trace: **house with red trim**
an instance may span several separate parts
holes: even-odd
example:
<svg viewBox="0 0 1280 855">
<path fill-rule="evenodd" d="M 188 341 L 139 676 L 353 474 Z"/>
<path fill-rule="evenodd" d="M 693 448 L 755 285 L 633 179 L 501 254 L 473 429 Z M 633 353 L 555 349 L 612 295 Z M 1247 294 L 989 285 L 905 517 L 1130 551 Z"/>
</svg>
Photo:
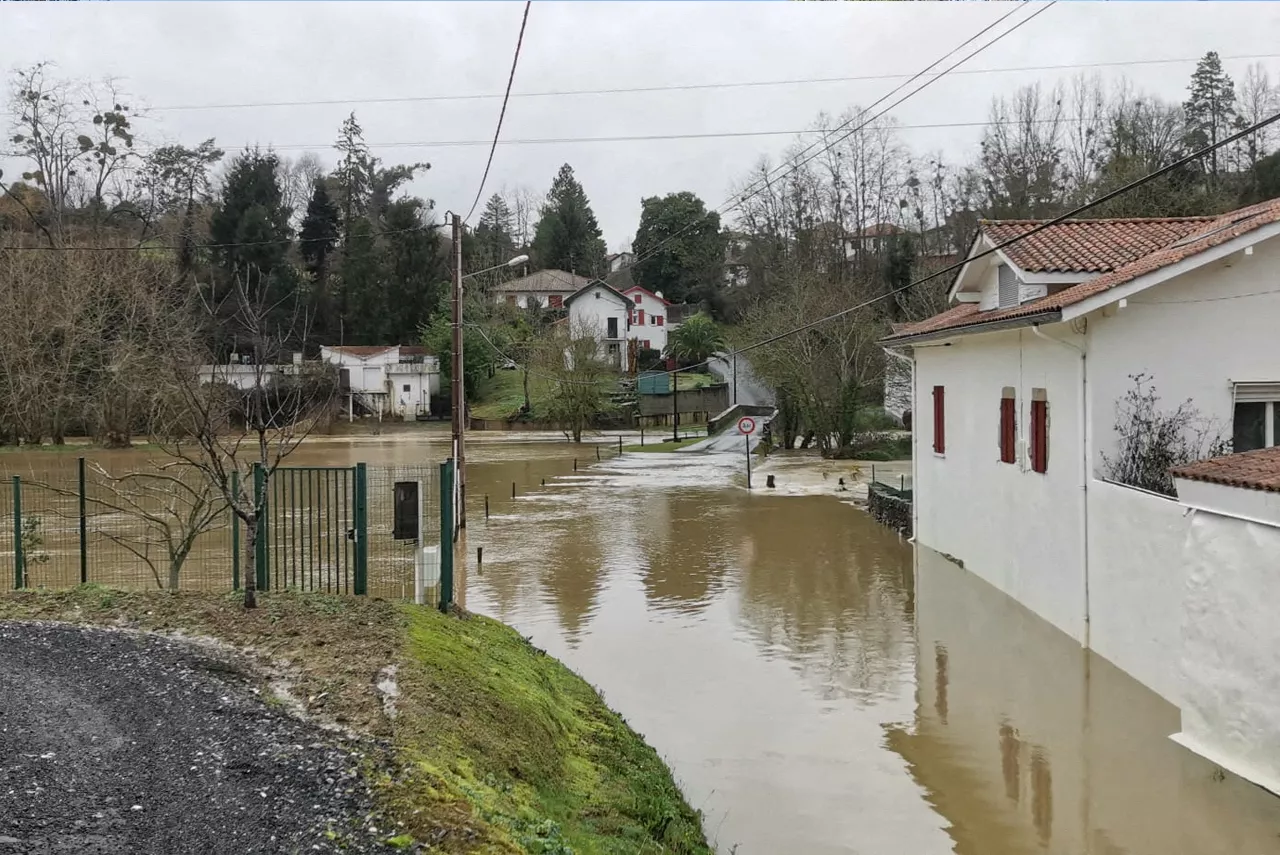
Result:
<svg viewBox="0 0 1280 855">
<path fill-rule="evenodd" d="M 662 292 L 652 292 L 638 285 L 634 285 L 621 292 L 632 302 L 631 321 L 627 338 L 637 340 L 639 349 L 649 348 L 665 352 L 668 336 L 671 303 L 663 297 Z"/>
<path fill-rule="evenodd" d="M 1274 616 L 1280 585 L 1280 411 L 1280 199 L 1212 217 L 1075 220 L 1049 226 L 1033 221 L 983 221 L 951 288 L 949 309 L 923 321 L 900 325 L 882 343 L 891 355 L 909 365 L 913 419 L 913 532 L 917 544 L 952 558 L 1060 630 L 1115 664 L 1182 710 L 1181 743 L 1237 774 L 1280 793 L 1280 623 Z M 1215 438 L 1236 453 L 1178 469 L 1160 493 L 1137 489 L 1123 473 L 1121 454 L 1149 426 L 1151 412 L 1132 412 L 1134 400 L 1152 402 L 1156 411 L 1186 413 L 1176 441 L 1208 454 Z"/>
</svg>

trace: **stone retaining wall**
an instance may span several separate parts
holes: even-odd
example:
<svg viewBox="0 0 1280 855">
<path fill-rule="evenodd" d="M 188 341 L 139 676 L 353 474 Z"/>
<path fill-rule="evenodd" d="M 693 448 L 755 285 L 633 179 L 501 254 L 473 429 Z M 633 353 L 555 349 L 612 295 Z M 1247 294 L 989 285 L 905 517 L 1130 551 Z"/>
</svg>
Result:
<svg viewBox="0 0 1280 855">
<path fill-rule="evenodd" d="M 912 500 L 909 494 L 904 494 L 878 483 L 869 484 L 868 495 L 868 511 L 877 521 L 896 530 L 906 537 L 912 537 Z"/>
</svg>

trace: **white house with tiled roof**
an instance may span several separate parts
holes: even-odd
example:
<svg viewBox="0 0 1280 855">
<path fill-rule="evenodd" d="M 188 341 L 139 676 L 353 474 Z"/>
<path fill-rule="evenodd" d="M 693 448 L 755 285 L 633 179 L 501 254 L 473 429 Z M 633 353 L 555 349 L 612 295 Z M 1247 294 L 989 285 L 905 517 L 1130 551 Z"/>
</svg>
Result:
<svg viewBox="0 0 1280 855">
<path fill-rule="evenodd" d="M 1206 449 L 1211 436 L 1233 441 L 1236 453 L 1280 444 L 1280 199 L 1217 217 L 1070 221 L 1042 229 L 1034 222 L 983 222 L 950 292 L 951 308 L 928 320 L 899 326 L 882 344 L 912 365 L 914 536 L 918 544 L 949 556 L 1183 709 L 1185 727 L 1205 700 L 1206 682 L 1187 679 L 1206 655 L 1183 623 L 1197 620 L 1204 593 L 1192 594 L 1190 539 L 1200 510 L 1177 499 L 1127 487 L 1108 477 L 1120 444 L 1121 399 L 1144 376 L 1167 411 L 1187 400 L 1200 414 L 1191 428 Z M 1280 787 L 1280 748 L 1260 773 L 1243 763 L 1245 748 L 1271 735 L 1280 744 L 1280 659 L 1272 645 L 1260 683 L 1233 700 L 1247 704 L 1265 695 L 1276 702 L 1225 749 L 1204 732 L 1235 727 L 1224 721 L 1202 725 L 1190 743 L 1219 745 L 1202 753 L 1229 754 L 1227 768 Z M 1237 639 L 1227 656 L 1259 658 L 1261 650 Z M 1280 517 L 1252 521 L 1280 534 Z M 1268 571 L 1280 578 L 1280 553 L 1272 552 Z M 1260 570 L 1240 567 L 1241 579 Z"/>
<path fill-rule="evenodd" d="M 431 398 L 440 394 L 440 374 L 438 358 L 417 345 L 381 345 L 373 346 L 331 345 L 321 347 L 320 358 L 339 368 L 347 418 L 354 419 L 357 409 L 378 416 L 395 416 L 408 420 L 429 417 Z"/>
<path fill-rule="evenodd" d="M 593 281 L 591 278 L 560 270 L 546 269 L 502 283 L 491 290 L 496 303 L 507 303 L 527 309 L 534 301 L 542 308 L 561 309 L 570 296 Z"/>
</svg>

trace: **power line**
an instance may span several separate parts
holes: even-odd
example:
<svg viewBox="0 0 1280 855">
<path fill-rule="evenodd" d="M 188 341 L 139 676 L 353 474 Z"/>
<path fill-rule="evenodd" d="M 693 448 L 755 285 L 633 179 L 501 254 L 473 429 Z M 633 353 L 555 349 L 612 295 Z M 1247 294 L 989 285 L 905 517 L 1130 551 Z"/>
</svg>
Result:
<svg viewBox="0 0 1280 855">
<path fill-rule="evenodd" d="M 1088 210 L 1122 195 L 1205 156 L 1248 135 L 1280 121 L 1280 112 L 1217 142 L 1213 143 L 1065 213 L 1043 222 L 1021 234 L 930 274 L 840 311 L 732 351 L 730 355 L 740 354 L 761 347 L 852 313 L 887 297 L 901 293 L 927 281 L 957 270 L 970 262 L 993 254 L 1044 230 L 1073 218 Z"/>
<path fill-rule="evenodd" d="M 697 218 L 644 253 L 636 257 L 630 264 L 622 266 L 620 270 L 630 269 L 651 257 L 664 247 L 699 225 L 701 221 L 712 214 L 726 213 L 767 189 L 771 181 L 797 171 L 814 158 L 863 129 L 917 93 L 953 71 L 961 65 L 1031 21 L 1056 4 L 1057 0 L 1052 1 L 994 37 L 877 113 L 866 119 L 837 139 L 831 140 L 822 145 L 820 150 L 807 160 L 801 158 L 819 144 L 816 142 L 802 150 L 789 162 L 769 171 L 761 180 L 759 185 L 735 195 L 702 217 Z M 976 40 L 1022 8 L 1018 4 L 1013 9 L 936 60 L 904 84 L 896 87 L 857 116 L 853 117 L 828 134 L 837 132 L 862 117 L 960 49 Z M 785 171 L 776 177 L 772 173 L 785 167 Z"/>
<path fill-rule="evenodd" d="M 495 154 L 508 102 L 510 97 L 531 5 L 531 0 L 526 0 L 520 29 L 514 54 L 509 77 L 490 151 L 478 190 L 470 210 L 463 220 L 468 221 L 479 203 Z"/>
<path fill-rule="evenodd" d="M 633 142 L 763 137 L 776 136 L 797 136 L 834 133 L 832 129 L 808 128 L 796 130 L 771 130 L 622 135 L 594 137 L 571 137 L 508 139 L 499 140 L 498 145 L 526 145 Z M 1088 122 L 1089 118 L 1063 117 L 1051 119 L 969 121 L 893 125 L 891 130 L 945 129 L 1006 126 L 1033 124 L 1076 124 Z M 447 140 L 382 143 L 369 143 L 369 148 L 441 148 L 491 145 L 491 140 L 482 139 L 462 140 Z M 327 147 L 328 143 L 306 144 L 295 143 L 270 146 L 272 150 L 311 150 Z"/>
<path fill-rule="evenodd" d="M 905 79 L 912 76 L 906 73 L 797 78 L 756 81 L 738 81 L 592 89 L 510 92 L 509 98 L 573 97 L 597 95 L 613 95 L 771 87 Z M 408 96 L 359 97 L 333 99 L 287 100 L 267 102 L 242 102 L 168 105 L 150 108 L 150 112 L 168 112 L 235 109 L 277 108 L 311 106 L 336 106 L 493 100 L 506 97 L 503 93 L 486 93 L 444 94 Z M 955 71 L 955 75 L 976 75 L 1160 65 L 1198 62 L 1200 57 L 1159 58 L 973 69 Z M 1221 56 L 1222 61 L 1248 61 L 1280 58 L 1280 54 L 1243 54 Z"/>
</svg>

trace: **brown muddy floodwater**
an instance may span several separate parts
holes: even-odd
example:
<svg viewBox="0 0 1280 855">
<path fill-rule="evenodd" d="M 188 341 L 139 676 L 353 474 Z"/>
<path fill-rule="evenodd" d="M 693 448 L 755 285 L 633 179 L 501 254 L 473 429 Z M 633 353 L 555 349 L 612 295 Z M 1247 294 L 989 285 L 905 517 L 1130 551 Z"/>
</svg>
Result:
<svg viewBox="0 0 1280 855">
<path fill-rule="evenodd" d="M 1176 709 L 984 583 L 929 550 L 914 548 L 841 499 L 834 485 L 853 465 L 775 459 L 757 471 L 757 486 L 774 471 L 778 488 L 743 490 L 742 455 L 630 454 L 596 463 L 594 448 L 516 436 L 473 434 L 469 446 L 469 521 L 458 595 L 468 608 L 501 618 L 583 675 L 666 758 L 720 853 L 743 855 L 928 855 L 954 852 L 963 855 L 1273 855 L 1280 852 L 1280 801 L 1188 754 L 1166 737 L 1179 729 Z M 438 462 L 449 450 L 448 434 L 430 431 L 309 442 L 293 461 L 302 465 L 416 465 Z M 0 455 L 0 475 L 75 466 L 74 455 Z M 113 469 L 154 454 L 109 454 Z"/>
<path fill-rule="evenodd" d="M 914 548 L 835 495 L 838 464 L 804 467 L 793 460 L 770 463 L 757 474 L 778 473 L 777 490 L 743 490 L 740 455 L 631 454 L 540 483 L 539 450 L 507 446 L 472 455 L 467 606 L 509 622 L 584 675 L 666 758 L 720 852 L 741 855 L 886 855 L 1059 853 L 1063 855 L 1269 855 L 1280 852 L 1280 799 L 1213 769 L 1166 738 L 1179 729 L 1176 709 L 967 572 L 927 550 Z M 489 492 L 492 516 L 485 525 L 481 500 Z M 485 547 L 483 569 L 473 567 L 478 545 Z"/>
</svg>

